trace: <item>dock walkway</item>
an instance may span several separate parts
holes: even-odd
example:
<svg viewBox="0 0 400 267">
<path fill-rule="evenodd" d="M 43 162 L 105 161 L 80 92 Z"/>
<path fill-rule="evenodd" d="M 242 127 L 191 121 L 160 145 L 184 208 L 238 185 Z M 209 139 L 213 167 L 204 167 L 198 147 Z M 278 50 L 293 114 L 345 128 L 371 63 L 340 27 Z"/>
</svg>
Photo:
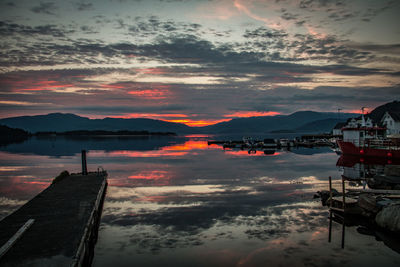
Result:
<svg viewBox="0 0 400 267">
<path fill-rule="evenodd" d="M 107 182 L 107 172 L 90 172 L 88 175 L 74 174 L 68 176 L 47 188 L 16 211 L 0 221 L 0 247 L 10 242 L 17 232 L 23 232 L 20 238 L 8 249 L 0 259 L 0 266 L 88 266 L 92 258 L 90 254 L 97 239 L 97 233 Z M 24 232 L 20 229 L 28 222 L 33 224 Z"/>
</svg>

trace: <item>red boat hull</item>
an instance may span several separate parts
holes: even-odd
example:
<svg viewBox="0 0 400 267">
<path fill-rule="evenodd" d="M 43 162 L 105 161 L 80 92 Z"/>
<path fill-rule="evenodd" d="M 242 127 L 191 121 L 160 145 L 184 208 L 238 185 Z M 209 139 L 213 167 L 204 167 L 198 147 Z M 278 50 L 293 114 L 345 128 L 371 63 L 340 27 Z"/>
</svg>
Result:
<svg viewBox="0 0 400 267">
<path fill-rule="evenodd" d="M 369 157 L 385 157 L 389 159 L 392 158 L 400 158 L 400 150 L 396 149 L 382 149 L 366 147 L 358 147 L 354 145 L 354 144 L 350 142 L 338 141 L 338 144 L 343 154 L 349 155 L 353 155 Z"/>
</svg>

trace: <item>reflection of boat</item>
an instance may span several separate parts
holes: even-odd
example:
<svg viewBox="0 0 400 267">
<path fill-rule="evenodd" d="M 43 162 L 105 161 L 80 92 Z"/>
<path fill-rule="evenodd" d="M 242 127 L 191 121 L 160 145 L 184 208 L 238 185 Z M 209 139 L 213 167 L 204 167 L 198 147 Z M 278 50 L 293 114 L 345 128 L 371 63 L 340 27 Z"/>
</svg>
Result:
<svg viewBox="0 0 400 267">
<path fill-rule="evenodd" d="M 264 154 L 268 155 L 272 155 L 275 154 L 276 150 L 275 152 L 275 149 L 265 149 L 264 152 Z"/>
<path fill-rule="evenodd" d="M 274 148 L 272 149 L 277 148 L 277 145 L 274 139 L 264 139 L 263 144 L 263 148 L 268 148 L 266 149 Z"/>
<path fill-rule="evenodd" d="M 242 144 L 235 142 L 230 141 L 228 142 L 223 143 L 223 147 L 224 149 L 227 148 L 241 148 L 243 144 Z"/>
<path fill-rule="evenodd" d="M 386 128 L 376 126 L 368 125 L 365 121 L 363 116 L 362 118 L 362 124 L 360 125 L 353 123 L 342 129 L 343 135 L 343 140 L 338 140 L 338 144 L 343 154 L 364 156 L 367 157 L 377 157 L 396 158 L 400 158 L 400 145 L 392 139 L 385 139 Z"/>
<path fill-rule="evenodd" d="M 398 190 L 400 187 L 400 165 L 394 165 L 392 161 L 381 157 L 377 157 L 362 158 L 354 156 L 342 155 L 338 160 L 336 165 L 343 168 L 343 172 L 342 177 L 346 180 L 359 181 L 363 180 L 367 183 L 369 188 L 374 189 L 391 189 Z M 396 160 L 395 164 L 400 164 L 400 160 Z"/>
<path fill-rule="evenodd" d="M 363 158 L 352 156 L 342 155 L 338 160 L 336 165 L 342 167 L 343 171 L 342 177 L 347 180 L 364 180 L 367 178 L 371 178 L 375 175 L 383 172 L 384 165 L 387 164 L 387 161 L 379 160 L 373 160 L 374 158 L 369 159 L 366 164 Z"/>
<path fill-rule="evenodd" d="M 294 146 L 294 142 L 292 140 L 286 139 L 280 139 L 279 142 L 282 148 L 283 147 L 292 147 Z"/>
</svg>

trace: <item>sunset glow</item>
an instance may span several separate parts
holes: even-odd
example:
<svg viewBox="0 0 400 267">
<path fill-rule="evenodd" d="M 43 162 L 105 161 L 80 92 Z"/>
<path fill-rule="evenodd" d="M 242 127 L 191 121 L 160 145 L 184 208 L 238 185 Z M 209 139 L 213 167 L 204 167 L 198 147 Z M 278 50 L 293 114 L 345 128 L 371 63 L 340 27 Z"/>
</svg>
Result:
<svg viewBox="0 0 400 267">
<path fill-rule="evenodd" d="M 176 145 L 164 147 L 163 146 L 162 150 L 167 151 L 185 151 L 199 149 L 206 149 L 208 148 L 208 144 L 207 141 L 197 141 L 191 140 L 189 141 L 188 141 L 183 144 Z"/>
<path fill-rule="evenodd" d="M 182 119 L 173 119 L 171 120 L 165 120 L 165 121 L 177 123 L 182 123 L 186 125 L 194 127 L 198 127 L 207 126 L 222 122 L 229 121 L 230 119 L 212 120 L 200 120 Z"/>
</svg>

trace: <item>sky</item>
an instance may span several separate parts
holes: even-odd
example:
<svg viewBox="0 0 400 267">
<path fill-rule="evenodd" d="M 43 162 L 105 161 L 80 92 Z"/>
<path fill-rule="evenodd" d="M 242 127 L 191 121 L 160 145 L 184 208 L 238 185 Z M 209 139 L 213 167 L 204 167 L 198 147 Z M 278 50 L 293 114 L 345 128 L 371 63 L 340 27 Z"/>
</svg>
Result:
<svg viewBox="0 0 400 267">
<path fill-rule="evenodd" d="M 121 118 L 149 118 L 184 123 L 191 126 L 203 126 L 240 117 L 285 115 L 301 110 L 310 110 L 328 112 L 358 112 L 363 107 L 372 108 L 400 98 L 400 1 L 394 0 L 145 0 L 54 1 L 16 0 L 0 0 L 0 118 L 16 116 L 45 114 L 54 112 L 71 113 L 92 118 L 116 117 Z"/>
</svg>

